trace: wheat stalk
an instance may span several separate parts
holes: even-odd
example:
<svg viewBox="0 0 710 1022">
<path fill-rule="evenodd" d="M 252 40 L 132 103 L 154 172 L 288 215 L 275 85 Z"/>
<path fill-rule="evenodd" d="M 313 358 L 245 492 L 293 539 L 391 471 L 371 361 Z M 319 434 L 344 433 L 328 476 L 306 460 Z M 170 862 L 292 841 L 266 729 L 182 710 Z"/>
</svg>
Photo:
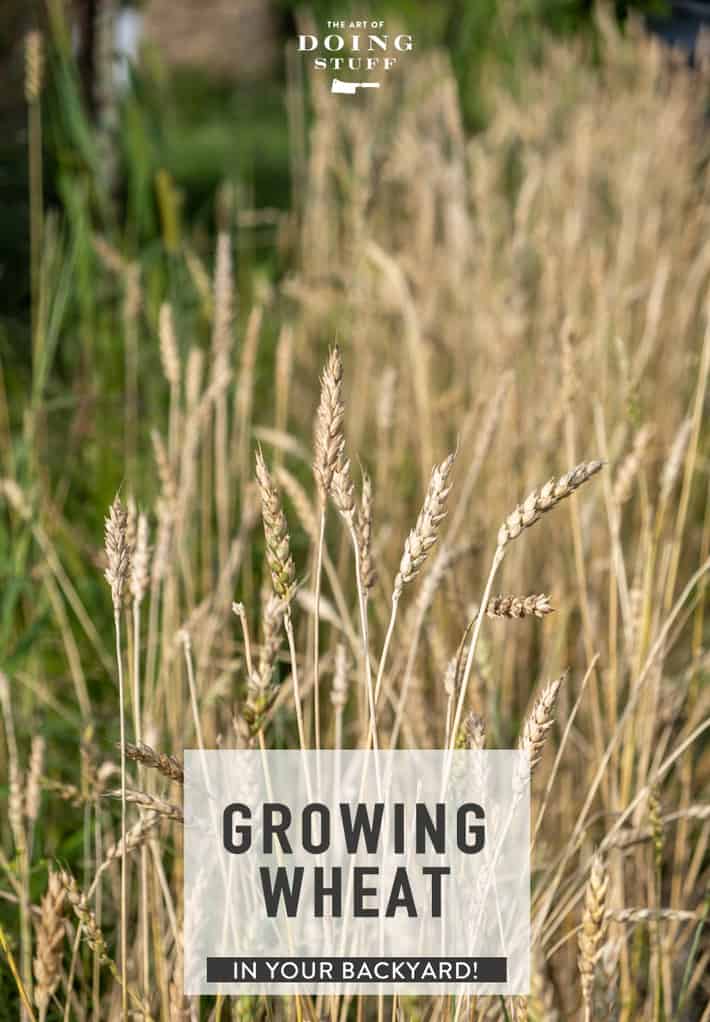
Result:
<svg viewBox="0 0 710 1022">
<path fill-rule="evenodd" d="M 121 645 L 121 611 L 123 595 L 129 573 L 129 550 L 126 537 L 127 523 L 127 512 L 117 495 L 111 506 L 105 524 L 105 552 L 108 561 L 105 576 L 111 590 L 114 614 L 114 628 L 119 687 L 119 704 L 121 761 L 121 839 L 125 842 L 126 830 L 126 809 L 125 700 Z M 127 874 L 125 859 L 121 859 L 121 897 L 120 901 L 122 1012 L 124 1022 L 128 1019 L 127 988 Z"/>
<path fill-rule="evenodd" d="M 321 376 L 321 387 L 314 439 L 315 458 L 313 467 L 320 498 L 320 505 L 314 586 L 313 638 L 314 646 L 314 722 L 316 751 L 320 748 L 320 596 L 325 537 L 327 498 L 332 488 L 334 472 L 344 457 L 344 439 L 342 427 L 344 415 L 343 390 L 343 368 L 339 350 L 336 345 L 331 351 Z"/>
<path fill-rule="evenodd" d="M 372 531 L 373 509 L 372 484 L 368 474 L 363 472 L 363 477 L 360 506 L 355 525 L 360 555 L 361 584 L 365 592 L 369 592 L 374 588 L 377 577 L 372 555 Z"/>
<path fill-rule="evenodd" d="M 126 756 L 133 761 L 158 772 L 169 779 L 179 784 L 184 784 L 184 770 L 182 764 L 175 756 L 157 752 L 150 746 L 142 742 L 134 744 L 127 743 L 125 748 Z"/>
<path fill-rule="evenodd" d="M 146 792 L 132 789 L 126 789 L 125 799 L 127 803 L 179 822 L 184 822 L 184 815 L 180 807 L 164 799 Z M 120 790 L 106 792 L 105 798 L 122 798 L 122 794 Z M 125 840 L 122 836 L 120 847 L 125 847 Z"/>
<path fill-rule="evenodd" d="M 89 905 L 87 897 L 79 888 L 74 876 L 66 870 L 61 870 L 58 875 L 62 887 L 67 899 L 77 918 L 85 935 L 88 945 L 96 955 L 101 964 L 110 963 L 107 944 L 103 932 L 97 923 L 96 918 Z"/>
<path fill-rule="evenodd" d="M 597 460 L 580 464 L 558 479 L 552 478 L 539 489 L 533 490 L 525 500 L 505 519 L 498 532 L 498 547 L 503 548 L 523 531 L 537 522 L 543 514 L 551 510 L 597 473 L 603 466 L 603 462 Z"/>
<path fill-rule="evenodd" d="M 33 104 L 38 101 L 42 87 L 43 69 L 44 62 L 42 34 L 37 30 L 30 30 L 25 37 L 25 97 L 28 104 Z"/>
<path fill-rule="evenodd" d="M 518 619 L 531 616 L 542 618 L 553 612 L 554 608 L 550 605 L 550 598 L 544 594 L 534 594 L 526 597 L 519 597 L 512 595 L 498 595 L 489 601 L 486 611 L 488 617 L 494 618 L 501 617 Z"/>
<path fill-rule="evenodd" d="M 330 352 L 321 376 L 321 389 L 314 436 L 315 455 L 313 468 L 321 500 L 323 505 L 332 489 L 334 475 L 344 456 L 344 437 L 342 427 L 344 416 L 343 389 L 343 366 L 339 349 L 336 345 Z"/>
<path fill-rule="evenodd" d="M 174 326 L 172 307 L 167 301 L 160 306 L 159 319 L 159 344 L 162 367 L 166 379 L 173 389 L 177 389 L 180 385 L 181 369 L 180 358 Z"/>
<path fill-rule="evenodd" d="M 395 626 L 399 602 L 405 585 L 412 581 L 420 571 L 430 551 L 438 537 L 441 523 L 446 515 L 446 504 L 450 489 L 449 479 L 456 453 L 452 453 L 440 463 L 434 466 L 425 498 L 414 528 L 408 534 L 394 584 L 391 602 L 391 611 L 380 660 L 375 688 L 375 705 L 377 705 L 384 675 L 385 666 Z"/>
<path fill-rule="evenodd" d="M 60 978 L 61 954 L 60 950 L 64 937 L 63 910 L 66 891 L 57 872 L 49 871 L 47 890 L 41 900 L 39 921 L 37 927 L 36 951 L 33 966 L 35 980 L 34 999 L 39 1012 L 40 1022 L 44 1022 L 49 1002 L 57 988 Z"/>
<path fill-rule="evenodd" d="M 408 535 L 394 585 L 392 601 L 399 600 L 405 584 L 411 582 L 419 572 L 438 537 L 441 523 L 446 515 L 446 503 L 451 488 L 449 478 L 456 454 L 452 453 L 432 470 L 430 481 L 426 496 L 415 526 Z"/>
<path fill-rule="evenodd" d="M 578 960 L 586 1022 L 590 1022 L 592 1015 L 592 993 L 596 964 L 605 934 L 605 918 L 608 877 L 600 856 L 596 855 L 593 859 L 585 893 L 585 902 L 581 928 L 578 937 L 579 951 Z"/>
<path fill-rule="evenodd" d="M 464 670 L 451 735 L 452 749 L 460 723 L 485 609 L 488 605 L 494 580 L 505 554 L 507 545 L 523 531 L 533 525 L 545 513 L 572 494 L 575 490 L 599 471 L 604 464 L 600 460 L 582 463 L 558 479 L 552 479 L 539 490 L 533 490 L 526 500 L 505 519 L 498 532 L 496 548 L 480 606 L 475 621 Z"/>
<path fill-rule="evenodd" d="M 266 553 L 274 590 L 277 596 L 288 606 L 292 598 L 295 584 L 295 568 L 290 549 L 290 539 L 288 527 L 278 492 L 264 460 L 260 447 L 256 453 L 256 475 L 261 499 L 262 515 L 266 545 Z"/>
<path fill-rule="evenodd" d="M 465 725 L 465 737 L 466 747 L 471 750 L 484 750 L 486 739 L 486 729 L 485 720 L 478 714 L 471 710 L 467 717 Z"/>
<path fill-rule="evenodd" d="M 529 758 L 529 767 L 531 772 L 540 760 L 547 734 L 554 722 L 554 711 L 560 686 L 567 676 L 566 672 L 555 680 L 548 682 L 535 702 L 532 709 L 525 722 L 519 744 L 520 750 L 527 753 Z"/>
</svg>

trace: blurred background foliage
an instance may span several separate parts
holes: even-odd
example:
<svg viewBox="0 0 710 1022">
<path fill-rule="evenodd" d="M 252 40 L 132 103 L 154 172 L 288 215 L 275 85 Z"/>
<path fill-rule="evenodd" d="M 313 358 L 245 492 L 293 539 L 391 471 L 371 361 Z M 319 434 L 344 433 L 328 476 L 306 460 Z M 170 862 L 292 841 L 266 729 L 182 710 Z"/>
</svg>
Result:
<svg viewBox="0 0 710 1022">
<path fill-rule="evenodd" d="M 88 209 L 104 228 L 126 224 L 124 244 L 135 252 L 155 238 L 167 200 L 176 207 L 169 213 L 209 236 L 214 227 L 213 197 L 220 183 L 231 182 L 244 206 L 287 208 L 291 201 L 288 124 L 284 90 L 287 68 L 285 54 L 294 41 L 297 22 L 307 16 L 319 27 L 330 17 L 358 16 L 358 5 L 317 1 L 305 9 L 289 0 L 232 4 L 233 35 L 220 34 L 219 3 L 192 7 L 195 23 L 203 22 L 205 45 L 196 48 L 167 29 L 181 4 L 164 5 L 154 0 L 136 6 L 89 0 L 63 5 L 57 0 L 49 0 L 48 6 L 5 0 L 0 18 L 0 44 L 6 88 L 0 101 L 3 235 L 0 244 L 0 262 L 5 294 L 5 314 L 27 320 L 29 293 L 27 275 L 27 200 L 25 114 L 22 99 L 22 38 L 32 24 L 46 28 L 49 42 L 48 80 L 43 101 L 46 159 L 45 188 L 48 203 L 62 207 L 74 225 Z M 545 33 L 586 33 L 593 39 L 593 4 L 588 0 L 451 0 L 434 4 L 413 0 L 388 0 L 377 5 L 377 16 L 414 34 L 417 50 L 442 46 L 448 51 L 460 88 L 462 107 L 470 131 L 478 130 L 487 122 L 486 95 L 493 83 L 515 89 L 521 67 L 538 56 Z M 132 49 L 142 21 L 141 60 L 121 68 L 117 97 L 100 80 L 107 49 L 101 44 L 102 18 L 124 24 L 115 42 L 128 32 Z M 111 186 L 99 153 L 102 105 L 115 100 Z M 621 21 L 630 10 L 662 16 L 671 10 L 666 0 L 639 0 L 634 4 L 619 3 L 614 8 Z M 246 59 L 238 44 L 241 35 L 248 39 L 243 51 L 260 53 L 263 59 Z M 267 259 L 274 254 L 261 244 L 258 255 Z M 249 20 L 258 25 L 252 47 Z"/>
<path fill-rule="evenodd" d="M 147 479 L 154 473 L 150 443 L 125 414 L 125 391 L 141 391 L 134 408 L 141 417 L 164 412 L 157 344 L 141 342 L 156 337 L 159 303 L 166 297 L 173 303 L 180 336 L 209 337 L 211 309 L 205 287 L 219 226 L 232 231 L 239 296 L 237 329 L 242 330 L 254 297 L 264 304 L 263 336 L 255 378 L 257 399 L 267 399 L 284 296 L 273 286 L 298 262 L 299 179 L 293 156 L 307 145 L 309 116 L 304 61 L 294 53 L 296 31 L 324 30 L 327 19 L 363 16 L 356 6 L 315 1 L 307 10 L 288 1 L 195 4 L 149 0 L 139 8 L 108 0 L 49 0 L 45 3 L 5 0 L 0 13 L 0 43 L 6 87 L 0 98 L 1 205 L 0 262 L 3 302 L 0 311 L 0 430 L 3 474 L 15 478 L 45 506 L 54 507 L 59 529 L 80 518 L 85 534 L 69 534 L 68 556 L 80 559 L 101 532 L 103 511 L 125 474 L 139 468 Z M 546 33 L 586 35 L 590 60 L 599 60 L 593 5 L 587 0 L 454 0 L 438 3 L 391 0 L 377 5 L 376 16 L 414 35 L 417 52 L 444 48 L 455 72 L 466 126 L 472 134 L 487 124 L 487 98 L 500 88 L 516 89 L 519 75 L 537 59 Z M 22 640 L 12 656 L 27 655 L 42 618 L 21 611 L 26 549 L 4 533 L 5 555 L 0 561 L 5 601 L 6 639 L 14 628 Z M 32 196 L 27 173 L 32 127 L 25 95 L 25 34 L 33 26 L 42 30 L 44 82 L 34 111 L 38 118 L 43 189 Z M 41 234 L 34 300 L 30 280 L 30 221 Z M 669 11 L 661 0 L 642 1 L 634 12 L 662 18 Z M 140 310 L 131 309 L 133 272 L 141 276 Z M 612 12 L 623 25 L 629 6 L 618 4 Z M 98 600 L 97 618 L 107 615 L 105 601 Z"/>
</svg>

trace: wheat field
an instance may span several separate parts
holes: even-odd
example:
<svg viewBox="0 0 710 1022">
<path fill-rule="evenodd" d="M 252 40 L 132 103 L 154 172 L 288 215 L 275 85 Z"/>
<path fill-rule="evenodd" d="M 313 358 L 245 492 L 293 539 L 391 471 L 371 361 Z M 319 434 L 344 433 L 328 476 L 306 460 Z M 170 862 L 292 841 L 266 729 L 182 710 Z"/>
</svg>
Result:
<svg viewBox="0 0 710 1022">
<path fill-rule="evenodd" d="M 244 304 L 231 230 L 221 229 L 213 255 L 186 238 L 172 253 L 183 287 L 162 288 L 148 253 L 130 257 L 105 233 L 91 230 L 84 284 L 102 299 L 92 322 L 110 342 L 65 386 L 72 396 L 68 415 L 51 402 L 53 354 L 69 341 L 54 326 L 66 288 L 60 225 L 47 219 L 37 265 L 32 392 L 20 398 L 2 376 L 2 545 L 14 559 L 13 591 L 3 596 L 0 779 L 7 796 L 0 854 L 0 930 L 7 1016 L 38 1020 L 184 1019 L 629 1020 L 710 1020 L 708 914 L 710 726 L 705 604 L 710 545 L 706 404 L 710 348 L 710 203 L 704 66 L 688 69 L 631 26 L 624 37 L 602 21 L 604 59 L 595 65 L 580 46 L 549 42 L 539 66 L 526 68 L 516 92 L 495 91 L 489 127 L 470 138 L 462 125 L 454 79 L 443 55 L 409 63 L 407 77 L 350 108 L 335 104 L 317 79 L 310 83 L 311 120 L 298 115 L 306 95 L 291 92 L 294 204 L 278 230 L 289 268 L 280 279 L 255 281 Z M 182 750 L 187 747 L 363 747 L 375 732 L 381 747 L 527 748 L 532 758 L 532 986 L 528 998 L 184 998 L 182 991 Z M 93 377 L 103 357 L 116 384 L 105 398 Z M 119 434 L 102 424 L 103 400 L 118 410 Z M 57 445 L 80 458 L 80 477 L 55 456 Z M 96 505 L 99 477 L 118 494 L 111 505 Z M 27 99 L 32 129 L 40 85 L 29 78 Z M 9 655 L 22 637 L 30 652 L 22 661 Z"/>
</svg>

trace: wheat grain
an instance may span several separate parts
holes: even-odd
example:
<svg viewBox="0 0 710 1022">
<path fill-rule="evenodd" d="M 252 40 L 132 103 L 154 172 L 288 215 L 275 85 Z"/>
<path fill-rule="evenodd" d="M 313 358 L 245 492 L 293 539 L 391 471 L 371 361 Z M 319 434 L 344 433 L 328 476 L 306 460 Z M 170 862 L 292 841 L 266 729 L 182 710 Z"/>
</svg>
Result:
<svg viewBox="0 0 710 1022">
<path fill-rule="evenodd" d="M 108 516 L 105 521 L 105 550 L 107 561 L 107 567 L 105 571 L 105 577 L 111 589 L 114 612 L 118 613 L 121 609 L 124 589 L 128 576 L 129 568 L 129 550 L 127 542 L 127 512 L 117 495 L 110 508 Z"/>
<path fill-rule="evenodd" d="M 631 497 L 634 482 L 646 456 L 647 450 L 653 438 L 655 430 L 653 425 L 647 424 L 640 428 L 634 438 L 633 447 L 619 467 L 613 488 L 613 500 L 617 506 L 627 503 Z"/>
<path fill-rule="evenodd" d="M 519 597 L 511 595 L 498 595 L 489 601 L 486 612 L 488 616 L 494 618 L 499 617 L 514 618 L 518 619 L 530 616 L 542 618 L 553 612 L 554 608 L 550 605 L 550 598 L 544 594 L 535 594 L 525 597 Z"/>
<path fill-rule="evenodd" d="M 131 789 L 127 789 L 125 795 L 125 801 L 142 809 L 156 813 L 182 823 L 184 819 L 182 810 L 179 806 L 146 792 Z M 105 798 L 121 798 L 121 790 L 106 792 Z"/>
<path fill-rule="evenodd" d="M 228 359 L 232 343 L 233 290 L 231 247 L 229 233 L 220 230 L 217 240 L 214 282 L 214 316 L 212 342 L 214 358 L 214 372 L 216 377 L 221 373 Z"/>
<path fill-rule="evenodd" d="M 605 918 L 621 924 L 631 925 L 642 924 L 650 922 L 695 922 L 703 918 L 702 912 L 684 910 L 669 908 L 661 908 L 657 909 L 642 907 L 611 910 L 607 911 Z"/>
<path fill-rule="evenodd" d="M 349 459 L 343 457 L 335 467 L 333 474 L 330 495 L 336 508 L 350 526 L 354 527 L 357 511 L 357 507 L 355 499 L 355 489 L 351 474 L 351 468 Z"/>
<path fill-rule="evenodd" d="M 109 962 L 108 947 L 103 932 L 97 923 L 96 918 L 89 905 L 87 897 L 79 888 L 73 875 L 66 870 L 61 870 L 58 875 L 67 899 L 81 925 L 89 946 L 94 952 L 101 963 Z"/>
<path fill-rule="evenodd" d="M 513 998 L 513 1014 L 514 1022 L 527 1022 L 528 1018 L 528 998 L 524 996 L 518 996 Z"/>
<path fill-rule="evenodd" d="M 34 999 L 40 1015 L 40 1020 L 44 1020 L 49 1002 L 58 987 L 61 973 L 61 946 L 64 938 L 63 911 L 66 892 L 58 873 L 49 870 L 47 889 L 41 900 L 39 920 L 37 927 L 36 949 L 33 968 L 35 978 Z"/>
<path fill-rule="evenodd" d="M 136 532 L 136 540 L 132 552 L 130 564 L 130 591 L 135 604 L 140 606 L 145 595 L 150 577 L 150 552 L 148 542 L 148 522 L 146 514 L 141 512 L 138 517 Z"/>
<path fill-rule="evenodd" d="M 125 838 L 109 847 L 100 869 L 102 871 L 116 860 L 143 846 L 153 828 L 159 823 L 162 815 L 169 815 L 156 811 L 152 813 L 148 813 L 140 818 L 127 832 Z"/>
<path fill-rule="evenodd" d="M 332 490 L 334 475 L 344 458 L 344 438 L 342 428 L 344 414 L 343 391 L 343 367 L 339 349 L 336 345 L 330 352 L 321 376 L 321 388 L 314 439 L 315 458 L 313 468 L 322 502 Z"/>
<path fill-rule="evenodd" d="M 427 493 L 415 526 L 408 535 L 397 575 L 394 582 L 393 600 L 398 600 L 405 585 L 414 579 L 423 565 L 430 550 L 437 540 L 441 523 L 446 515 L 446 502 L 450 490 L 449 477 L 454 461 L 455 455 L 451 454 L 433 469 Z"/>
<path fill-rule="evenodd" d="M 121 753 L 120 761 L 121 781 L 121 840 L 126 841 L 126 809 L 125 698 L 121 641 L 121 605 L 129 570 L 129 550 L 126 537 L 127 514 L 117 495 L 111 506 L 105 525 L 105 546 L 108 565 L 105 575 L 111 589 L 114 617 L 115 650 L 118 674 L 120 739 Z M 125 859 L 121 859 L 120 894 L 121 992 L 123 1018 L 126 1022 L 128 1010 L 127 1005 L 127 937 L 128 897 Z"/>
<path fill-rule="evenodd" d="M 584 909 L 581 927 L 578 937 L 579 950 L 578 965 L 581 978 L 582 993 L 587 1019 L 591 1019 L 592 990 L 596 965 L 605 934 L 605 918 L 608 877 L 600 856 L 596 855 L 593 860 L 586 888 Z"/>
<path fill-rule="evenodd" d="M 682 467 L 686 449 L 690 439 L 692 428 L 692 418 L 687 418 L 682 423 L 675 436 L 668 456 L 662 470 L 660 486 L 660 502 L 662 506 L 667 502 L 679 476 Z"/>
<path fill-rule="evenodd" d="M 295 568 L 290 549 L 290 538 L 287 524 L 277 489 L 267 468 L 260 447 L 256 453 L 256 474 L 261 499 L 262 515 L 266 544 L 266 554 L 271 574 L 274 593 L 287 604 L 291 601 L 295 584 Z"/>
<path fill-rule="evenodd" d="M 43 55 L 43 43 L 41 33 L 37 30 L 30 30 L 25 37 L 25 97 L 28 104 L 36 103 L 39 98 L 42 87 L 43 67 L 44 60 Z"/>
<path fill-rule="evenodd" d="M 578 465 L 559 479 L 552 478 L 540 489 L 532 491 L 529 495 L 505 520 L 498 532 L 498 547 L 503 548 L 523 531 L 537 522 L 543 514 L 549 511 L 566 498 L 598 472 L 604 466 L 602 461 L 590 461 Z"/>
<path fill-rule="evenodd" d="M 372 484 L 369 476 L 364 472 L 363 477 L 361 500 L 359 511 L 355 521 L 355 526 L 360 556 L 360 569 L 362 586 L 367 593 L 374 588 L 377 578 L 372 555 L 372 517 L 373 513 Z"/>
<path fill-rule="evenodd" d="M 168 509 L 173 513 L 177 502 L 177 486 L 173 469 L 167 449 L 163 438 L 158 430 L 154 429 L 151 432 L 151 439 L 159 478 L 161 486 L 161 500 L 165 502 Z"/>
<path fill-rule="evenodd" d="M 154 769 L 169 779 L 179 784 L 184 784 L 184 770 L 182 764 L 175 756 L 157 752 L 147 744 L 142 742 L 136 744 L 126 743 L 126 755 L 129 759 L 149 768 Z"/>
<path fill-rule="evenodd" d="M 165 377 L 171 387 L 176 388 L 180 385 L 181 368 L 180 357 L 174 327 L 172 307 L 167 301 L 160 306 L 159 319 L 159 343 L 162 366 Z"/>
<path fill-rule="evenodd" d="M 34 824 L 39 816 L 41 792 L 41 779 L 44 762 L 45 750 L 45 741 L 42 735 L 35 735 L 32 740 L 31 751 L 25 798 L 25 812 L 30 825 Z"/>
<path fill-rule="evenodd" d="M 481 750 L 485 747 L 486 737 L 486 726 L 483 717 L 473 711 L 468 714 L 464 727 L 465 731 L 465 741 L 466 747 L 470 750 Z"/>
<path fill-rule="evenodd" d="M 541 757 L 547 734 L 554 722 L 554 710 L 560 686 L 567 676 L 566 671 L 563 675 L 547 684 L 533 706 L 532 710 L 526 719 L 519 743 L 519 748 L 528 754 L 530 771 L 536 766 Z"/>
</svg>

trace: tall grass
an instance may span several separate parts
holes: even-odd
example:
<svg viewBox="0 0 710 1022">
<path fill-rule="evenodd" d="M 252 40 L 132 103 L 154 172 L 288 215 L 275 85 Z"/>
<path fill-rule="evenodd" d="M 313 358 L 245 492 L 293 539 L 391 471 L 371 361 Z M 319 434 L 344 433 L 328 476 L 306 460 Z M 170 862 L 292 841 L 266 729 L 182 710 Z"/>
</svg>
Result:
<svg viewBox="0 0 710 1022">
<path fill-rule="evenodd" d="M 540 66 L 526 70 L 520 100 L 497 94 L 489 128 L 470 140 L 462 129 L 456 89 L 443 56 L 416 63 L 363 104 L 337 105 L 314 79 L 310 133 L 293 144 L 307 154 L 303 193 L 283 231 L 293 242 L 290 275 L 273 285 L 253 287 L 254 307 L 235 309 L 230 222 L 221 225 L 214 265 L 184 237 L 133 251 L 124 237 L 99 232 L 91 203 L 70 209 L 65 233 L 47 225 L 38 289 L 45 353 L 31 427 L 16 415 L 23 394 L 9 392 L 3 463 L 3 771 L 9 794 L 2 856 L 2 946 L 26 1017 L 110 1019 L 135 1012 L 154 1019 L 203 1018 L 391 1018 L 707 1019 L 708 715 L 705 598 L 710 542 L 705 407 L 710 354 L 706 74 L 675 65 L 654 43 L 604 25 L 604 60 L 594 68 L 574 46 L 548 45 Z M 533 755 L 533 983 L 528 998 L 345 1000 L 233 998 L 188 1003 L 182 994 L 181 748 L 199 745 L 481 747 L 526 746 Z M 122 530 L 134 573 L 111 600 L 101 582 L 101 519 L 120 484 Z M 118 751 L 116 635 L 128 742 Z M 46 739 L 46 766 L 30 768 L 30 736 L 39 725 Z M 40 809 L 22 779 L 34 775 L 44 786 Z M 58 268 L 65 250 L 82 270 L 76 277 Z"/>
</svg>

